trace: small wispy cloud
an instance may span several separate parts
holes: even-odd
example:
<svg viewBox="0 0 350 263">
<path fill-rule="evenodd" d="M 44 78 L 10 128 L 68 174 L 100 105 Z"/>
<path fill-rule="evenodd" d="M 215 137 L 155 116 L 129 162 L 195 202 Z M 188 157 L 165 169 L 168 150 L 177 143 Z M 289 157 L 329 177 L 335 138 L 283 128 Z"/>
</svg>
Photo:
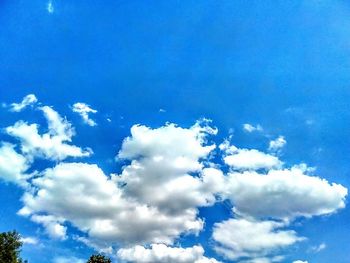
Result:
<svg viewBox="0 0 350 263">
<path fill-rule="evenodd" d="M 79 102 L 74 104 L 72 110 L 77 113 L 81 116 L 84 122 L 90 126 L 95 126 L 97 125 L 95 121 L 89 118 L 89 113 L 97 113 L 97 110 L 93 109 L 87 104 Z"/>
<path fill-rule="evenodd" d="M 243 130 L 249 133 L 256 131 L 263 131 L 263 130 L 262 126 L 258 124 L 258 125 L 255 126 L 251 124 L 247 123 L 244 123 L 246 124 L 243 124 Z"/>
<path fill-rule="evenodd" d="M 285 136 L 280 136 L 274 140 L 271 140 L 269 143 L 269 150 L 274 152 L 278 152 L 279 151 L 285 146 L 287 142 L 284 137 Z"/>
<path fill-rule="evenodd" d="M 10 106 L 10 111 L 15 112 L 19 112 L 23 110 L 27 107 L 34 104 L 38 101 L 35 95 L 34 94 L 30 94 L 26 96 L 25 96 L 20 103 L 12 103 Z"/>
<path fill-rule="evenodd" d="M 53 12 L 54 14 L 55 9 L 54 8 L 52 0 L 51 2 L 50 0 L 47 4 L 47 9 L 48 13 L 52 14 Z"/>
<path fill-rule="evenodd" d="M 21 241 L 24 245 L 25 244 L 35 245 L 39 243 L 38 239 L 34 237 L 21 237 Z"/>
<path fill-rule="evenodd" d="M 53 263 L 83 263 L 86 262 L 82 259 L 81 259 L 74 257 L 57 257 L 53 259 Z"/>
<path fill-rule="evenodd" d="M 325 243 L 321 243 L 320 245 L 311 247 L 311 251 L 314 253 L 317 253 L 325 249 L 327 246 Z"/>
</svg>

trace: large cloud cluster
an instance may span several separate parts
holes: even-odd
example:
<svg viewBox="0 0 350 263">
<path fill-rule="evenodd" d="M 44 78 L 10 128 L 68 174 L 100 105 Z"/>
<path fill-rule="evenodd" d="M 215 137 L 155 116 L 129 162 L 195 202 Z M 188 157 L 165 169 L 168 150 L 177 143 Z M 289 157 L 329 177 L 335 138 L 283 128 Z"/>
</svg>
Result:
<svg viewBox="0 0 350 263">
<path fill-rule="evenodd" d="M 215 224 L 213 231 L 213 238 L 216 242 L 214 249 L 228 260 L 244 260 L 244 262 L 274 262 L 279 261 L 283 258 L 277 255 L 280 250 L 297 242 L 304 241 L 305 237 L 298 237 L 296 232 L 287 229 L 297 217 L 309 217 L 331 214 L 344 207 L 347 194 L 347 189 L 341 185 L 329 182 L 317 176 L 311 175 L 312 169 L 303 164 L 285 168 L 277 156 L 255 150 L 239 149 L 225 141 L 220 148 L 224 153 L 223 161 L 229 166 L 229 171 L 224 177 L 222 186 L 220 190 L 220 196 L 231 201 L 234 218 Z"/>
<path fill-rule="evenodd" d="M 312 174 L 306 165 L 288 167 L 275 155 L 281 147 L 275 143 L 275 154 L 270 154 L 254 149 L 240 149 L 226 141 L 218 147 L 208 139 L 218 133 L 217 129 L 210 127 L 208 121 L 201 121 L 186 129 L 170 123 L 155 129 L 141 125 L 134 125 L 129 136 L 123 142 L 116 159 L 125 163 L 120 174 L 105 174 L 97 164 L 74 161 L 69 161 L 68 157 L 81 158 L 91 156 L 92 150 L 74 145 L 72 141 L 75 131 L 71 124 L 51 107 L 40 105 L 39 110 L 43 113 L 48 123 L 47 133 L 39 134 L 39 125 L 20 121 L 6 128 L 5 132 L 19 141 L 18 145 L 2 142 L 0 149 L 0 176 L 3 180 L 16 183 L 24 188 L 23 207 L 19 213 L 44 227 L 49 236 L 63 240 L 70 236 L 69 225 L 77 228 L 82 234 L 73 238 L 99 250 L 111 253 L 118 247 L 117 257 L 125 262 L 218 263 L 215 259 L 206 257 L 202 246 L 178 247 L 174 242 L 183 234 L 199 234 L 204 228 L 205 219 L 198 216 L 198 208 L 212 205 L 223 200 L 231 200 L 232 218 L 214 224 L 212 239 L 215 251 L 225 259 L 246 262 L 277 262 L 284 258 L 280 254 L 281 250 L 305 239 L 289 228 L 295 218 L 331 214 L 344 207 L 347 189 L 338 184 L 332 183 Z M 28 172 L 37 158 L 51 161 L 51 165 L 42 171 Z M 12 111 L 18 111 L 37 102 L 30 97 L 17 104 L 12 104 Z M 222 159 L 222 163 L 213 163 L 213 154 Z"/>
</svg>

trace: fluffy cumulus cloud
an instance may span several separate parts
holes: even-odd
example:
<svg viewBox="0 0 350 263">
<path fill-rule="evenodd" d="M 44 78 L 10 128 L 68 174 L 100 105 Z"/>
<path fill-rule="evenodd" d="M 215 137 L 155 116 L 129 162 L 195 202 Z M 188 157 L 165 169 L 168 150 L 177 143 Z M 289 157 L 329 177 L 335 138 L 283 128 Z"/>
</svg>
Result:
<svg viewBox="0 0 350 263">
<path fill-rule="evenodd" d="M 215 250 L 226 258 L 232 260 L 236 260 L 242 258 L 247 258 L 251 260 L 258 259 L 261 261 L 264 256 L 268 255 L 272 252 L 295 243 L 304 239 L 297 236 L 295 232 L 290 230 L 283 230 L 284 224 L 279 222 L 271 221 L 255 221 L 242 218 L 240 219 L 232 219 L 219 223 L 215 224 L 213 232 L 213 238 L 216 242 Z"/>
<path fill-rule="evenodd" d="M 202 126 L 198 123 L 189 129 L 184 129 L 171 124 L 165 126 L 157 129 L 151 129 L 147 127 L 136 125 L 131 128 L 131 136 L 125 139 L 118 157 L 132 161 L 130 165 L 126 166 L 120 176 L 115 176 L 114 180 L 119 183 L 123 183 L 127 186 L 123 189 L 124 194 L 131 198 L 140 202 L 149 204 L 166 213 L 174 215 L 192 215 L 196 214 L 196 207 L 212 204 L 215 200 L 210 183 L 210 175 L 201 176 L 199 172 L 203 169 L 203 164 L 200 160 L 207 157 L 208 155 L 215 147 L 214 145 L 203 146 L 207 134 L 216 134 L 215 130 L 207 126 Z M 193 221 L 194 225 L 200 226 L 200 221 Z M 190 173 L 199 173 L 197 177 L 190 175 Z"/>
<path fill-rule="evenodd" d="M 26 185 L 26 180 L 31 176 L 25 173 L 29 167 L 29 163 L 26 158 L 22 155 L 16 152 L 14 148 L 15 146 L 11 144 L 7 143 L 3 143 L 0 148 L 0 178 L 6 181 L 16 183 L 20 185 Z"/>
<path fill-rule="evenodd" d="M 261 152 L 255 149 L 238 149 L 232 152 L 224 158 L 224 162 L 232 168 L 239 170 L 248 170 L 269 169 L 279 167 L 282 165 L 282 162 L 276 157 L 272 155 Z"/>
<path fill-rule="evenodd" d="M 45 228 L 46 232 L 51 238 L 64 240 L 67 236 L 66 235 L 67 228 L 61 224 L 65 221 L 62 217 L 58 217 L 50 215 L 37 215 L 35 214 L 31 216 L 31 220 L 36 223 L 43 225 Z M 31 213 L 27 207 L 23 207 L 18 213 L 19 215 L 26 216 L 30 215 Z M 24 199 L 29 198 L 28 194 L 24 195 Z"/>
<path fill-rule="evenodd" d="M 227 140 L 218 146 L 210 141 L 217 133 L 217 129 L 211 127 L 207 121 L 196 122 L 192 127 L 183 128 L 171 123 L 154 129 L 140 124 L 132 126 L 130 136 L 125 138 L 115 160 L 123 165 L 119 174 L 107 174 L 91 160 L 87 163 L 69 161 L 68 157 L 89 157 L 92 151 L 75 145 L 71 142 L 75 132 L 71 124 L 50 107 L 42 106 L 38 108 L 45 116 L 48 126 L 43 133 L 38 124 L 29 124 L 22 120 L 4 129 L 7 134 L 17 139 L 18 145 L 2 142 L 0 149 L 0 179 L 24 186 L 23 206 L 17 214 L 27 217 L 44 228 L 47 234 L 53 238 L 64 240 L 71 236 L 70 228 L 79 229 L 79 235 L 75 234 L 72 238 L 105 253 L 114 253 L 116 247 L 120 248 L 117 254 L 120 260 L 127 262 L 173 262 L 218 263 L 215 259 L 206 257 L 201 245 L 183 248 L 175 242 L 183 235 L 199 234 L 205 226 L 205 218 L 200 218 L 198 208 L 211 206 L 224 200 L 231 200 L 233 214 L 231 218 L 215 224 L 212 238 L 215 251 L 227 259 L 243 262 L 283 262 L 283 249 L 303 240 L 290 228 L 295 218 L 302 217 L 306 218 L 334 213 L 345 206 L 346 188 L 314 175 L 312 170 L 303 165 L 288 167 L 275 155 L 285 143 L 278 137 L 269 149 L 275 153 L 270 154 L 254 149 L 238 149 Z M 55 161 L 55 165 L 33 172 L 32 165 L 38 158 Z M 95 113 L 87 104 L 74 105 L 77 111 L 90 126 L 88 113 Z M 221 164 L 213 163 L 217 160 L 224 160 Z M 28 104 L 25 100 L 21 105 Z M 247 126 L 247 131 L 253 130 Z"/>
<path fill-rule="evenodd" d="M 41 223 L 46 227 L 57 226 L 62 222 L 68 221 L 81 230 L 88 233 L 89 237 L 102 241 L 126 243 L 153 241 L 169 241 L 170 237 L 178 235 L 181 231 L 199 227 L 193 219 L 195 215 L 191 214 L 185 214 L 178 217 L 173 217 L 158 211 L 156 207 L 150 207 L 146 205 L 132 202 L 128 202 L 122 198 L 120 189 L 96 165 L 92 165 L 79 163 L 62 163 L 52 169 L 46 170 L 43 176 L 33 180 L 33 184 L 38 190 L 32 194 L 27 193 L 24 197 L 25 206 L 20 213 L 31 217 L 33 221 Z M 56 234 L 56 230 L 52 236 L 57 237 L 64 237 L 65 233 L 61 230 L 61 235 Z M 43 220 L 48 216 L 40 216 L 48 213 L 54 217 Z"/>
<path fill-rule="evenodd" d="M 187 248 L 175 247 L 169 247 L 163 244 L 153 244 L 148 248 L 141 246 L 137 246 L 129 248 L 120 249 L 117 254 L 119 258 L 124 262 L 137 263 L 161 263 L 165 262 L 170 263 L 218 263 L 220 262 L 212 258 L 208 258 L 204 256 L 204 249 L 200 246 L 195 246 Z"/>
<path fill-rule="evenodd" d="M 12 103 L 10 106 L 10 111 L 17 112 L 19 112 L 23 110 L 27 107 L 34 104 L 38 101 L 35 95 L 34 94 L 30 94 L 26 96 L 25 96 L 21 102 L 19 103 Z"/>
<path fill-rule="evenodd" d="M 112 225 L 113 213 L 118 214 L 123 204 L 120 199 L 120 193 L 118 189 L 105 175 L 96 165 L 92 165 L 80 163 L 61 163 L 54 168 L 45 170 L 42 176 L 33 180 L 33 188 L 36 192 L 28 192 L 23 198 L 25 205 L 19 213 L 31 217 L 33 221 L 41 223 L 46 227 L 52 228 L 52 236 L 61 237 L 65 237 L 65 231 L 61 230 L 59 226 L 67 219 L 83 230 L 90 232 L 96 233 L 96 235 L 104 236 Z M 49 213 L 50 216 L 44 215 Z"/>
<path fill-rule="evenodd" d="M 331 214 L 340 209 L 345 207 L 345 198 L 347 194 L 347 189 L 338 184 L 332 183 L 318 177 L 305 174 L 305 170 L 299 167 L 295 167 L 290 169 L 276 170 L 271 170 L 266 174 L 262 174 L 252 171 L 248 171 L 241 173 L 229 173 L 227 176 L 227 181 L 225 185 L 224 196 L 232 200 L 235 206 L 235 211 L 241 214 L 252 216 L 257 218 L 272 217 L 280 219 L 292 219 L 299 216 L 309 217 L 319 215 Z"/>
<path fill-rule="evenodd" d="M 89 119 L 89 114 L 92 113 L 97 113 L 97 110 L 93 109 L 87 104 L 79 102 L 73 105 L 73 112 L 75 112 L 79 114 L 82 118 L 84 122 L 90 126 L 95 126 L 97 125 L 95 121 L 90 118 Z"/>
<path fill-rule="evenodd" d="M 217 243 L 215 247 L 217 252 L 227 258 L 238 260 L 242 262 L 280 262 L 282 257 L 273 253 L 304 239 L 297 236 L 295 232 L 286 230 L 296 217 L 308 217 L 331 214 L 344 207 L 347 194 L 347 189 L 339 184 L 331 183 L 317 176 L 310 175 L 315 169 L 308 168 L 305 164 L 294 166 L 290 168 L 284 168 L 285 164 L 275 156 L 255 150 L 240 149 L 231 144 L 227 140 L 218 147 L 224 154 L 224 162 L 231 168 L 226 175 L 222 176 L 222 170 L 215 168 L 210 168 L 210 173 L 217 174 L 215 182 L 222 186 L 218 188 L 222 199 L 229 199 L 233 205 L 233 211 L 236 218 L 217 224 L 212 237 Z M 250 237 L 254 236 L 269 243 L 265 247 L 252 238 L 240 238 L 239 233 Z M 260 236 L 255 233 L 248 234 L 249 229 L 261 229 Z M 279 222 L 283 222 L 283 230 Z M 277 239 L 283 236 L 287 239 Z"/>
<path fill-rule="evenodd" d="M 73 135 L 75 134 L 74 130 L 69 122 L 61 117 L 57 112 L 50 107 L 44 106 L 39 109 L 43 112 L 48 124 L 48 133 L 39 134 L 39 124 L 29 124 L 23 121 L 18 121 L 12 126 L 7 127 L 6 130 L 7 134 L 16 138 L 20 141 L 21 151 L 30 158 L 40 157 L 41 158 L 60 161 L 70 156 L 73 157 L 83 157 L 91 155 L 91 150 L 89 149 L 84 150 L 74 145 L 69 144 L 72 140 Z"/>
</svg>

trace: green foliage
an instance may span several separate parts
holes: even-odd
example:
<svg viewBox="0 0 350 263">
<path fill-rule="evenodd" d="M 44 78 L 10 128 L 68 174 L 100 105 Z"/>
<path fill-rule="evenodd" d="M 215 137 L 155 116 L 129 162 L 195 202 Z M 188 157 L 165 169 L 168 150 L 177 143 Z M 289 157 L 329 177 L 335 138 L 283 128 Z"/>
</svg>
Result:
<svg viewBox="0 0 350 263">
<path fill-rule="evenodd" d="M 111 263 L 111 259 L 104 256 L 105 255 L 98 254 L 94 254 L 96 255 L 92 255 L 87 262 L 88 263 Z"/>
<path fill-rule="evenodd" d="M 0 233 L 0 262 L 3 263 L 25 263 L 28 261 L 22 261 L 19 254 L 20 254 L 20 249 L 22 245 L 22 242 L 21 242 L 19 233 L 15 231 L 8 231 L 10 232 L 6 232 Z"/>
</svg>

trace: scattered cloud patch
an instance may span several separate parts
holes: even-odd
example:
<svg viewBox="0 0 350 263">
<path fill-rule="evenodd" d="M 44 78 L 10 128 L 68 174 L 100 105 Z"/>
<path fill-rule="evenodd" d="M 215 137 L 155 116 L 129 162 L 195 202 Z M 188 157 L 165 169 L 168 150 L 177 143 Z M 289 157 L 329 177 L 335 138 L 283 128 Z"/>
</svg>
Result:
<svg viewBox="0 0 350 263">
<path fill-rule="evenodd" d="M 273 152 L 277 152 L 281 150 L 286 144 L 287 142 L 284 137 L 285 136 L 280 136 L 274 140 L 271 140 L 269 143 L 269 150 Z"/>
<path fill-rule="evenodd" d="M 48 13 L 52 14 L 53 12 L 54 14 L 55 9 L 52 1 L 50 0 L 47 4 L 47 8 L 46 8 Z"/>
<path fill-rule="evenodd" d="M 23 110 L 29 106 L 33 105 L 38 101 L 35 95 L 34 94 L 30 94 L 26 96 L 25 96 L 21 102 L 19 103 L 12 103 L 10 106 L 10 111 L 15 112 L 19 112 Z"/>
<path fill-rule="evenodd" d="M 38 239 L 34 237 L 21 237 L 20 241 L 24 244 L 26 244 L 35 245 L 39 243 Z"/>
<path fill-rule="evenodd" d="M 321 243 L 321 244 L 317 246 L 313 246 L 311 249 L 312 252 L 317 253 L 318 253 L 323 250 L 326 249 L 327 245 L 325 243 Z"/>
<path fill-rule="evenodd" d="M 77 258 L 78 257 L 57 257 L 53 259 L 53 263 L 85 263 L 85 260 Z"/>
<path fill-rule="evenodd" d="M 27 158 L 32 159 L 36 157 L 53 160 L 62 160 L 68 157 L 86 157 L 91 155 L 92 153 L 91 149 L 83 149 L 74 145 L 68 144 L 72 139 L 75 134 L 74 129 L 68 121 L 64 119 L 55 111 L 51 107 L 45 106 L 40 108 L 44 114 L 48 124 L 48 132 L 43 134 L 39 134 L 39 124 L 29 124 L 23 121 L 18 121 L 12 126 L 10 126 L 5 129 L 8 135 L 14 137 L 20 141 L 21 151 Z"/>
<path fill-rule="evenodd" d="M 260 132 L 264 130 L 263 129 L 262 126 L 258 124 L 258 125 L 255 126 L 251 124 L 247 123 L 246 123 L 244 124 L 243 125 L 243 130 L 246 132 L 251 133 L 256 131 Z"/>
<path fill-rule="evenodd" d="M 73 112 L 75 112 L 79 114 L 82 118 L 84 122 L 85 123 L 90 126 L 95 126 L 97 125 L 95 121 L 89 118 L 89 114 L 92 113 L 97 113 L 97 110 L 93 109 L 87 104 L 79 102 L 73 105 Z"/>
<path fill-rule="evenodd" d="M 315 120 L 311 119 L 307 119 L 305 122 L 306 125 L 311 126 L 315 124 L 317 122 Z"/>
</svg>

